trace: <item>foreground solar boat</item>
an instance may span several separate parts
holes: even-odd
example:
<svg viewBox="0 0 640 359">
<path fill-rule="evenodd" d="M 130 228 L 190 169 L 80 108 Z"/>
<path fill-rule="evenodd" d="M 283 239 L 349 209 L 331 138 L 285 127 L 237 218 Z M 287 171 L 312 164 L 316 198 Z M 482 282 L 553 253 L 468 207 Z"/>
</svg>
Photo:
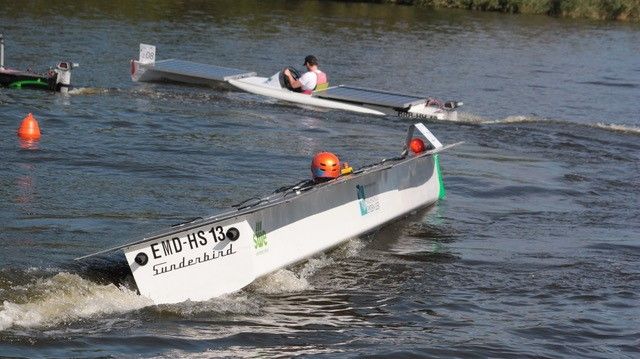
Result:
<svg viewBox="0 0 640 359">
<path fill-rule="evenodd" d="M 179 225 L 130 243 L 77 259 L 107 254 L 113 251 L 123 250 L 140 293 L 158 304 L 205 300 L 242 289 L 256 279 L 279 269 L 308 258 L 375 229 L 388 222 L 416 210 L 433 204 L 445 195 L 437 153 L 454 145 L 443 146 L 423 124 L 411 125 L 407 135 L 404 149 L 401 155 L 321 183 L 304 181 L 296 185 L 279 189 L 267 197 L 246 201 L 227 212 Z M 415 128 L 427 139 L 428 145 L 415 149 L 414 143 L 425 143 L 413 138 Z"/>
<path fill-rule="evenodd" d="M 315 91 L 310 95 L 289 90 L 281 71 L 268 78 L 256 76 L 255 72 L 204 64 L 181 60 L 172 59 L 155 61 L 155 46 L 140 44 L 139 60 L 131 60 L 131 75 L 133 81 L 148 82 L 160 82 L 164 81 L 212 86 L 234 87 L 252 93 L 299 104 L 378 115 L 395 115 L 405 117 L 457 121 L 457 107 L 461 106 L 462 102 L 452 101 L 445 102 L 421 96 L 408 95 L 384 91 L 344 85 L 329 87 L 325 90 Z"/>
<path fill-rule="evenodd" d="M 59 62 L 54 69 L 50 69 L 45 73 L 42 74 L 33 72 L 29 70 L 23 71 L 4 67 L 4 38 L 0 33 L 0 86 L 14 88 L 28 88 L 41 89 L 53 91 L 67 91 L 70 87 L 71 71 L 74 67 L 78 67 L 78 64 L 67 62 Z"/>
</svg>

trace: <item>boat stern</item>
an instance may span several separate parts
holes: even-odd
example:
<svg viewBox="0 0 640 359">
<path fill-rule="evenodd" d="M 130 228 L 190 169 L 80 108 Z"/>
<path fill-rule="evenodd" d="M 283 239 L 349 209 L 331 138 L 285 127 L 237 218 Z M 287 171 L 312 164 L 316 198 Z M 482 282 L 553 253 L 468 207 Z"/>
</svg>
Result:
<svg viewBox="0 0 640 359">
<path fill-rule="evenodd" d="M 428 99 L 426 102 L 414 105 L 409 108 L 407 112 L 410 117 L 422 118 L 422 117 L 426 118 L 449 121 L 457 121 L 458 118 L 457 113 L 457 108 L 462 106 L 464 103 L 457 101 L 449 101 L 445 102 L 433 99 Z"/>
<path fill-rule="evenodd" d="M 139 56 L 138 60 L 130 59 L 131 73 L 131 78 L 133 82 L 143 81 L 142 77 L 146 71 L 146 65 L 153 64 L 155 63 L 156 51 L 156 47 L 153 45 L 144 44 L 140 43 L 139 48 Z"/>
<path fill-rule="evenodd" d="M 204 223 L 195 227 L 190 223 L 184 224 L 184 230 L 169 232 L 152 239 L 123 248 L 126 259 L 130 267 L 140 294 L 151 299 L 155 304 L 174 303 L 188 300 L 201 301 L 240 290 L 255 279 L 255 272 L 253 268 L 254 258 L 253 244 L 255 235 L 254 231 L 245 218 L 232 218 L 216 223 Z"/>
<path fill-rule="evenodd" d="M 59 62 L 56 66 L 56 68 L 52 70 L 56 75 L 56 90 L 63 92 L 67 90 L 71 87 L 71 73 L 73 69 L 79 67 L 79 63 L 65 62 Z"/>
</svg>

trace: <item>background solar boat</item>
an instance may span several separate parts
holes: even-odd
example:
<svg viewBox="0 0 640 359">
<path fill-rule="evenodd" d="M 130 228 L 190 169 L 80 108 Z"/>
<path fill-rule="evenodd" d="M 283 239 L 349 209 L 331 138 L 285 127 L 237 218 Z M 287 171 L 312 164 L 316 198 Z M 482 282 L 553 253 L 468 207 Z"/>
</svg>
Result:
<svg viewBox="0 0 640 359">
<path fill-rule="evenodd" d="M 443 101 L 422 96 L 410 95 L 346 85 L 333 86 L 323 90 L 315 91 L 310 95 L 289 90 L 281 70 L 270 77 L 258 77 L 255 72 L 174 59 L 155 61 L 155 46 L 140 44 L 139 60 L 131 60 L 131 76 L 133 81 L 148 82 L 173 82 L 229 88 L 233 87 L 252 93 L 298 104 L 378 115 L 395 115 L 405 117 L 457 121 L 457 108 L 463 105 L 461 101 Z"/>
</svg>

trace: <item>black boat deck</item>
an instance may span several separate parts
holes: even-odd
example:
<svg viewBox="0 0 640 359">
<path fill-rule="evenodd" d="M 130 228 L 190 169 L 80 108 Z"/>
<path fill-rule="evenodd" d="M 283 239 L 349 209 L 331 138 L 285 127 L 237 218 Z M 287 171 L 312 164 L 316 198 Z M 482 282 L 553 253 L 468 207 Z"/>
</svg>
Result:
<svg viewBox="0 0 640 359">
<path fill-rule="evenodd" d="M 313 96 L 329 99 L 356 103 L 373 105 L 394 108 L 407 108 L 419 104 L 425 103 L 426 99 L 421 97 L 390 92 L 372 89 L 362 88 L 344 85 L 333 87 L 326 90 L 314 92 Z"/>
<path fill-rule="evenodd" d="M 256 75 L 256 73 L 243 70 L 212 65 L 197 63 L 189 61 L 173 59 L 166 60 L 162 60 L 151 64 L 141 64 L 144 66 L 155 71 L 192 77 L 220 81 L 227 81 L 231 79 L 237 79 Z"/>
<path fill-rule="evenodd" d="M 32 72 L 16 70 L 17 69 L 2 68 L 4 69 L 0 69 L 0 86 L 16 88 L 38 88 L 47 90 L 58 91 L 56 80 L 57 75 L 49 76 Z"/>
</svg>

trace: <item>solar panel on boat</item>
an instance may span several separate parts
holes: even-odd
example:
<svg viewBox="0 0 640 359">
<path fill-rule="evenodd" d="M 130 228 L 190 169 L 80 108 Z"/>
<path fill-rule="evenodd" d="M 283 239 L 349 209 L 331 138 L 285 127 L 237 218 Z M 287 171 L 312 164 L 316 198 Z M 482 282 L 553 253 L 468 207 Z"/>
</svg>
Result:
<svg viewBox="0 0 640 359">
<path fill-rule="evenodd" d="M 427 100 L 422 97 L 401 94 L 378 90 L 341 85 L 336 87 L 332 87 L 324 91 L 314 92 L 313 96 L 329 99 L 339 100 L 357 103 L 375 105 L 396 108 L 406 108 L 418 104 L 423 103 Z"/>
<path fill-rule="evenodd" d="M 182 60 L 171 59 L 167 60 L 161 60 L 147 66 L 157 71 L 213 80 L 224 81 L 232 79 L 237 79 L 256 75 L 256 72 L 249 72 L 242 70 L 198 63 Z"/>
</svg>

